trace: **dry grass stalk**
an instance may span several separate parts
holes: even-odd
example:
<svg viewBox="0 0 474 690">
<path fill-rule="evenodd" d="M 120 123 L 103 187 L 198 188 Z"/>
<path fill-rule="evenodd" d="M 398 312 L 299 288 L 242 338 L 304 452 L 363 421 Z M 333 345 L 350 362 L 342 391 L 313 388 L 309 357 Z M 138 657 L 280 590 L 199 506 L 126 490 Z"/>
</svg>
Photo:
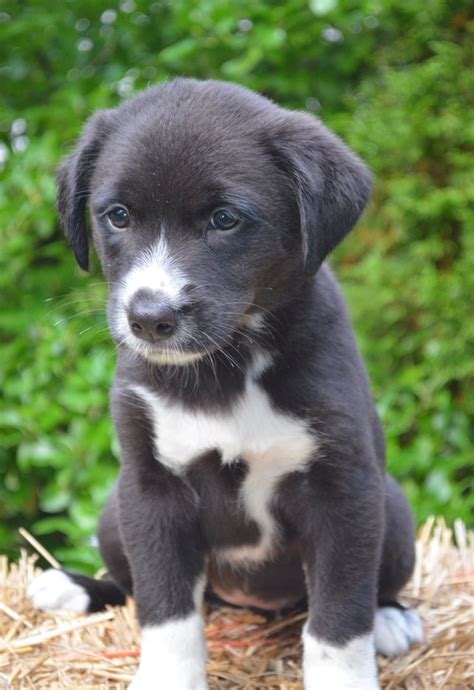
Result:
<svg viewBox="0 0 474 690">
<path fill-rule="evenodd" d="M 131 601 L 126 607 L 88 616 L 41 613 L 32 609 L 25 595 L 26 587 L 37 572 L 36 557 L 22 552 L 18 563 L 8 564 L 5 557 L 0 557 L 0 682 L 4 676 L 12 689 L 56 690 L 73 688 L 85 690 L 125 690 L 134 673 L 139 657 L 139 634 Z M 459 521 L 454 528 L 457 546 L 453 545 L 453 533 L 441 520 L 430 519 L 421 530 L 417 545 L 418 560 L 414 577 L 404 593 L 404 600 L 417 608 L 425 623 L 427 643 L 412 649 L 405 657 L 392 660 L 378 659 L 383 690 L 466 690 L 474 688 L 474 538 Z M 304 614 L 298 613 L 270 620 L 251 612 L 224 607 L 207 611 L 207 636 L 209 648 L 208 671 L 212 690 L 301 690 L 300 658 L 301 648 L 299 640 Z"/>
</svg>

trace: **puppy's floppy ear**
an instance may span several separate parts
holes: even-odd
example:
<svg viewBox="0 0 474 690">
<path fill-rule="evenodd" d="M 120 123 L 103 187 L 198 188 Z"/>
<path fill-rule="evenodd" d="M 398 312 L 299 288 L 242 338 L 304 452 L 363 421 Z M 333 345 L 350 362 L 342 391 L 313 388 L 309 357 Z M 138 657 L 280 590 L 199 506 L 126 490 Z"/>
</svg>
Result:
<svg viewBox="0 0 474 690">
<path fill-rule="evenodd" d="M 88 240 L 86 222 L 86 207 L 90 192 L 90 181 L 100 149 L 111 130 L 113 117 L 111 111 L 98 111 L 88 122 L 84 131 L 74 152 L 62 162 L 57 171 L 58 193 L 58 199 L 57 204 L 61 226 L 73 249 L 77 262 L 82 269 L 88 270 Z"/>
<path fill-rule="evenodd" d="M 317 119 L 304 113 L 296 112 L 286 114 L 273 129 L 272 148 L 281 169 L 289 176 L 296 195 L 300 218 L 305 273 L 314 274 L 323 261 L 353 227 L 367 204 L 372 184 L 371 174 L 359 157 Z"/>
</svg>

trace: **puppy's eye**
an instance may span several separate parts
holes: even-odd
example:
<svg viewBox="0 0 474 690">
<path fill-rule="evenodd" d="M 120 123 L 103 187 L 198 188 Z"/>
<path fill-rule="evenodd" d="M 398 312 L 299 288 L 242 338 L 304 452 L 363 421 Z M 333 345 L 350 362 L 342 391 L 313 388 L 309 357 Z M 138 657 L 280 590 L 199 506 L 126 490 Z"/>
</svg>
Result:
<svg viewBox="0 0 474 690">
<path fill-rule="evenodd" d="M 239 218 L 233 213 L 229 210 L 225 209 L 219 209 L 214 211 L 210 219 L 210 223 L 213 228 L 217 230 L 224 231 L 229 230 L 235 227 L 239 221 Z"/>
<path fill-rule="evenodd" d="M 124 229 L 129 226 L 130 222 L 130 217 L 127 209 L 121 206 L 115 206 L 106 214 L 109 221 L 114 228 L 120 229 Z"/>
</svg>

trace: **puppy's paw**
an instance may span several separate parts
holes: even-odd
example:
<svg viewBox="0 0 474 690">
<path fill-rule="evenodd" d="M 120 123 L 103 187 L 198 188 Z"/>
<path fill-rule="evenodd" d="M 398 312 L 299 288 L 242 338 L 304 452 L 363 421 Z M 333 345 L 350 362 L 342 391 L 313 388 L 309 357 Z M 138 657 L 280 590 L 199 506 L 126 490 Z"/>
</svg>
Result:
<svg viewBox="0 0 474 690">
<path fill-rule="evenodd" d="M 143 627 L 141 635 L 141 655 L 139 668 L 128 690 L 208 690 L 206 671 L 206 646 L 204 632 L 204 622 L 200 614 L 194 612 L 183 618 L 172 619 L 158 625 Z"/>
<path fill-rule="evenodd" d="M 335 645 L 319 639 L 310 634 L 306 625 L 303 631 L 303 639 L 304 653 L 303 658 L 304 686 L 305 690 L 379 690 L 375 660 L 373 637 L 371 633 L 356 637 L 343 645 Z"/>
<path fill-rule="evenodd" d="M 391 606 L 383 606 L 378 609 L 375 616 L 375 621 L 374 636 L 376 651 L 381 654 L 388 657 L 396 656 L 406 653 L 412 645 L 423 641 L 424 637 L 422 623 L 417 613 L 412 609 L 404 609 Z"/>
<path fill-rule="evenodd" d="M 82 613 L 87 612 L 90 601 L 90 598 L 85 589 L 73 581 L 67 573 L 56 569 L 49 569 L 37 577 L 28 587 L 27 593 L 35 607 L 44 611 L 50 611 L 59 610 Z"/>
</svg>

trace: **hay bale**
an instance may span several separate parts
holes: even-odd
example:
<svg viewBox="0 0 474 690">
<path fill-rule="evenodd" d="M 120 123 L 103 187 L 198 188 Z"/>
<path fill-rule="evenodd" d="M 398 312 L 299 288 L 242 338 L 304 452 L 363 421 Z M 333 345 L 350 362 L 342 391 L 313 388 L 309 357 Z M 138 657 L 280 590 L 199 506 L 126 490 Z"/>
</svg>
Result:
<svg viewBox="0 0 474 690">
<path fill-rule="evenodd" d="M 18 563 L 8 563 L 6 557 L 0 557 L 0 688 L 3 674 L 13 689 L 27 688 L 56 690 L 67 688 L 80 688 L 84 690 L 124 690 L 134 675 L 139 656 L 139 633 L 132 602 L 123 608 L 111 608 L 105 612 L 91 615 L 47 614 L 33 610 L 25 594 L 28 584 L 39 571 L 36 566 L 37 556 L 22 552 Z M 460 521 L 455 525 L 456 547 L 453 542 L 453 534 L 443 521 L 431 519 L 421 530 L 417 544 L 417 566 L 411 582 L 404 592 L 403 600 L 416 607 L 424 622 L 427 640 L 403 657 L 392 660 L 378 658 L 381 683 L 384 689 L 466 690 L 474 687 L 474 540 Z M 300 634 L 306 614 L 300 612 L 270 620 L 249 611 L 224 607 L 217 610 L 208 610 L 206 631 L 209 649 L 208 669 L 211 689 L 216 690 L 301 690 L 300 659 L 301 655 Z"/>
</svg>

